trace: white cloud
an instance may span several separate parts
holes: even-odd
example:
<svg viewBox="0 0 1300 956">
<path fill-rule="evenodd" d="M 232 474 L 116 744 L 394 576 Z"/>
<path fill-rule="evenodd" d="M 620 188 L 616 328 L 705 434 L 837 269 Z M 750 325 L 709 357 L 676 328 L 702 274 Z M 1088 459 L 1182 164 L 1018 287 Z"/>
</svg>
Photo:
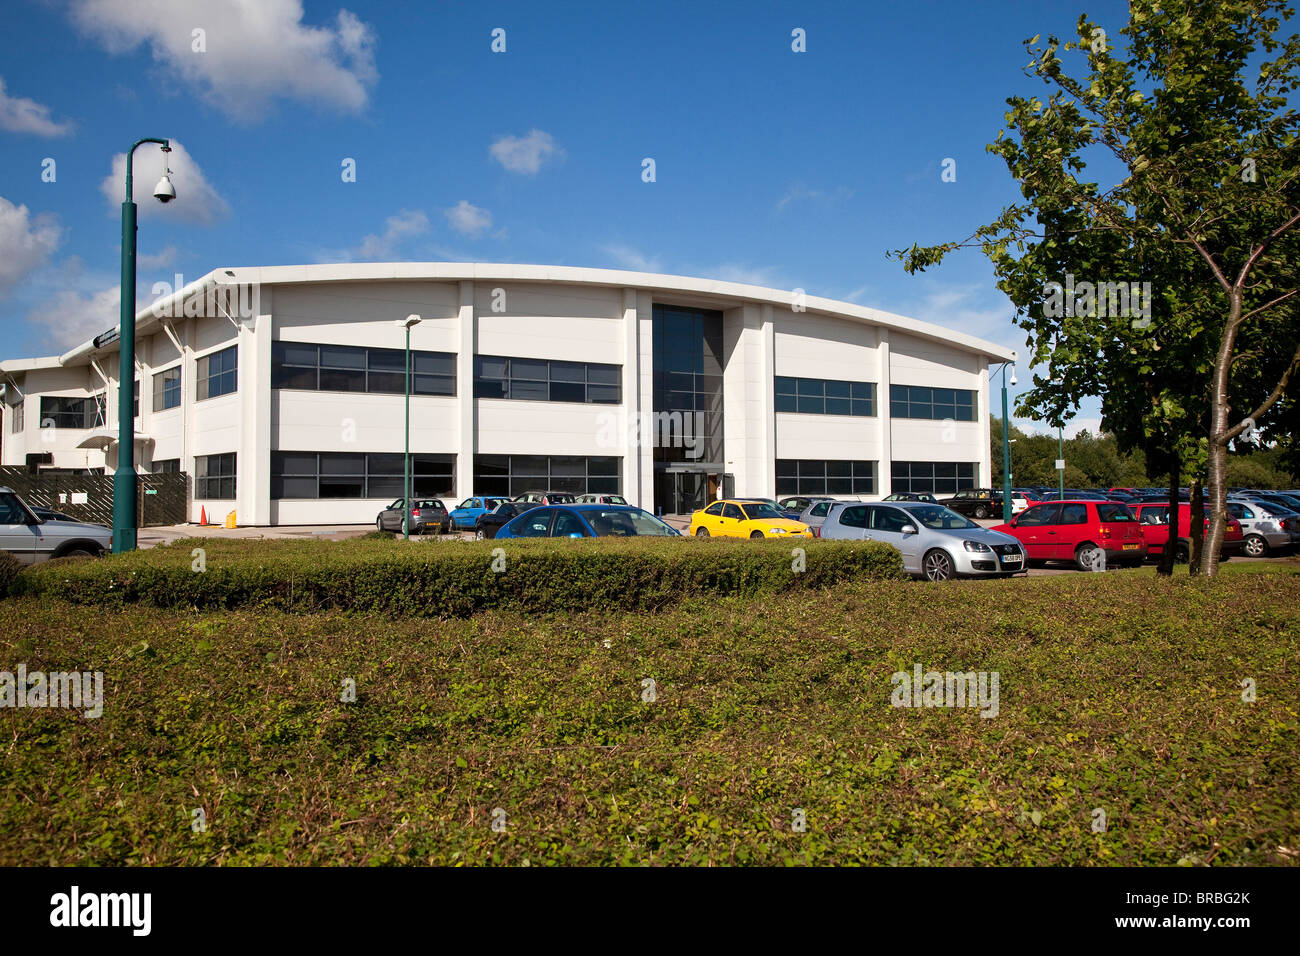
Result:
<svg viewBox="0 0 1300 956">
<path fill-rule="evenodd" d="M 73 0 L 72 19 L 81 31 L 115 54 L 128 53 L 144 43 L 168 76 L 192 87 L 206 101 L 236 121 L 249 122 L 263 118 L 274 99 L 301 101 L 354 113 L 363 110 L 378 76 L 374 58 L 375 36 L 373 29 L 344 8 L 337 13 L 333 26 L 304 25 L 302 0 Z M 197 51 L 194 30 L 203 30 L 203 52 Z"/>
<path fill-rule="evenodd" d="M 45 265 L 61 240 L 62 230 L 54 214 L 44 213 L 32 217 L 25 205 L 15 205 L 0 196 L 0 297 L 4 296 L 33 271 Z"/>
<path fill-rule="evenodd" d="M 634 248 L 625 245 L 611 244 L 600 247 L 601 251 L 626 269 L 643 272 L 654 273 L 662 273 L 662 263 L 657 257 L 647 257 Z"/>
<path fill-rule="evenodd" d="M 444 214 L 451 225 L 456 231 L 471 238 L 478 238 L 490 229 L 493 221 L 491 213 L 487 210 L 473 205 L 466 200 L 461 200 L 458 204 L 445 210 Z"/>
<path fill-rule="evenodd" d="M 5 81 L 0 77 L 0 128 L 12 132 L 48 137 L 57 137 L 66 135 L 72 131 L 72 123 L 58 123 L 51 120 L 49 108 L 29 98 L 9 96 L 5 91 Z"/>
<path fill-rule="evenodd" d="M 383 235 L 369 234 L 364 237 L 359 252 L 360 257 L 366 259 L 385 259 L 394 256 L 399 246 L 407 239 L 428 232 L 429 228 L 428 218 L 423 212 L 416 210 L 401 210 L 396 214 L 387 218 L 385 222 L 385 229 Z"/>
<path fill-rule="evenodd" d="M 29 322 L 43 329 L 45 341 L 49 343 L 48 351 L 60 353 L 80 344 L 117 325 L 120 320 L 120 287 L 115 285 L 88 295 L 72 290 L 60 291 L 28 315 Z"/>
<path fill-rule="evenodd" d="M 490 154 L 508 171 L 527 174 L 536 174 L 548 159 L 563 155 L 563 151 L 550 134 L 534 128 L 525 137 L 504 136 L 496 140 L 490 147 Z"/>
<path fill-rule="evenodd" d="M 784 210 L 789 204 L 801 200 L 806 200 L 819 203 L 830 204 L 845 202 L 853 196 L 855 191 L 850 188 L 841 186 L 829 192 L 822 190 L 809 188 L 802 183 L 795 183 L 777 203 L 775 208 L 779 212 Z"/>
<path fill-rule="evenodd" d="M 153 190 L 164 171 L 163 153 L 158 145 L 144 144 L 135 151 L 133 163 L 133 196 L 140 218 L 157 218 L 209 226 L 229 213 L 229 206 L 205 177 L 201 169 L 182 144 L 172 139 L 168 163 L 176 195 L 175 199 L 165 204 L 153 199 Z M 100 190 L 110 203 L 110 212 L 117 213 L 123 200 L 125 187 L 126 153 L 114 155 L 111 173 L 101 182 Z"/>
<path fill-rule="evenodd" d="M 141 254 L 137 252 L 137 264 L 139 268 L 150 269 L 168 268 L 173 265 L 177 259 L 178 251 L 174 245 L 170 244 L 154 254 Z"/>
<path fill-rule="evenodd" d="M 774 276 L 775 270 L 769 267 L 752 267 L 731 263 L 724 263 L 705 273 L 708 277 L 726 281 L 772 288 L 782 288 Z"/>
</svg>

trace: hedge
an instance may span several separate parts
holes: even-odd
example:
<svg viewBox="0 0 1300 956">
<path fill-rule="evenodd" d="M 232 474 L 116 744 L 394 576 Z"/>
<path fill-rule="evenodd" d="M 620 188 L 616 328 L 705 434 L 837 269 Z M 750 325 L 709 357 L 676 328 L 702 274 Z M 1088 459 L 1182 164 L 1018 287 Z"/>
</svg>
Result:
<svg viewBox="0 0 1300 956">
<path fill-rule="evenodd" d="M 168 546 L 80 563 L 36 567 L 23 572 L 12 585 L 13 594 L 60 597 L 79 604 L 113 607 L 129 605 L 200 609 L 271 608 L 297 612 L 332 610 L 418 617 L 460 618 L 491 608 L 531 612 L 592 610 L 656 610 L 686 597 L 735 595 L 745 597 L 827 587 L 855 579 L 895 579 L 904 576 L 898 551 L 875 542 L 604 541 L 403 542 L 399 541 L 227 542 L 187 539 Z M 797 570 L 796 548 L 804 549 L 803 566 Z"/>
</svg>

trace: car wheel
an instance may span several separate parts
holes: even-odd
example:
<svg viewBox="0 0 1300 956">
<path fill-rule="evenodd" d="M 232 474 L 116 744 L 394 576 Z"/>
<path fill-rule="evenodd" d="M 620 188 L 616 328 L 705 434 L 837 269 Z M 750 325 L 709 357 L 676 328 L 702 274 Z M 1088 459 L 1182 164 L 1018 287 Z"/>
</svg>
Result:
<svg viewBox="0 0 1300 956">
<path fill-rule="evenodd" d="M 1098 560 L 1098 554 L 1102 552 L 1099 547 L 1091 543 L 1085 543 L 1078 548 L 1075 553 L 1075 563 L 1077 568 L 1082 571 L 1093 571 L 1095 565 Z"/>
<path fill-rule="evenodd" d="M 83 547 L 74 547 L 61 553 L 58 557 L 94 557 L 96 553 L 93 551 Z"/>
<path fill-rule="evenodd" d="M 987 508 L 983 505 L 979 505 L 975 510 L 974 517 L 978 519 L 984 519 L 988 517 L 989 513 Z"/>
<path fill-rule="evenodd" d="M 709 537 L 710 534 L 707 528 L 703 527 L 699 527 L 695 533 L 695 536 L 700 537 Z"/>
<path fill-rule="evenodd" d="M 922 561 L 922 570 L 926 579 L 932 581 L 941 581 L 950 579 L 955 575 L 952 560 L 947 553 L 938 549 L 926 553 Z"/>
<path fill-rule="evenodd" d="M 385 530 L 382 517 L 377 517 L 376 522 L 376 529 L 381 532 Z"/>
<path fill-rule="evenodd" d="M 755 531 L 749 536 L 751 540 L 758 539 L 762 539 L 764 536 L 761 531 Z"/>
<path fill-rule="evenodd" d="M 1180 542 L 1177 547 L 1175 554 L 1175 563 L 1180 564 L 1187 564 L 1190 560 L 1190 546 L 1186 543 Z"/>
<path fill-rule="evenodd" d="M 409 531 L 407 522 L 404 518 L 401 525 L 401 533 L 405 534 L 409 534 Z"/>
<path fill-rule="evenodd" d="M 1266 555 L 1268 551 L 1268 545 L 1264 538 L 1259 535 L 1253 534 L 1246 537 L 1245 542 L 1245 555 L 1252 557 L 1262 557 Z"/>
<path fill-rule="evenodd" d="M 486 535 L 482 527 L 476 528 L 475 536 L 477 540 L 486 540 Z"/>
</svg>

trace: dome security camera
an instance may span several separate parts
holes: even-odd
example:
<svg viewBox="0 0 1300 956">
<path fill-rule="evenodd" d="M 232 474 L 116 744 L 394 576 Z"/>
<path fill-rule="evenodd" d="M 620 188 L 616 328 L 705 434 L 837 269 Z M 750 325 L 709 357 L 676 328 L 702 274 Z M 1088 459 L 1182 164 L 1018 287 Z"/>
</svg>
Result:
<svg viewBox="0 0 1300 956">
<path fill-rule="evenodd" d="M 160 179 L 155 187 L 153 194 L 155 198 L 164 204 L 173 201 L 176 197 L 176 193 L 168 175 L 164 174 Z"/>
<path fill-rule="evenodd" d="M 1010 377 L 1009 384 L 1014 388 L 1017 384 L 1017 380 L 1014 370 Z"/>
</svg>

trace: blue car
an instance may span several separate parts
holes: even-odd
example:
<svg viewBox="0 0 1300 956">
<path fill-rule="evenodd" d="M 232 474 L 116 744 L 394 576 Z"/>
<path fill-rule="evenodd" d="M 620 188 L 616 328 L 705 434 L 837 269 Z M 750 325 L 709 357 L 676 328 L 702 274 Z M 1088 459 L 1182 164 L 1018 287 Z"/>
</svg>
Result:
<svg viewBox="0 0 1300 956">
<path fill-rule="evenodd" d="M 680 532 L 645 510 L 633 506 L 597 504 L 576 504 L 570 505 L 536 507 L 512 519 L 497 532 L 496 539 L 517 538 L 560 537 L 585 538 L 589 537 L 680 536 Z"/>
<path fill-rule="evenodd" d="M 474 530 L 479 517 L 495 509 L 498 504 L 509 499 L 501 496 L 479 496 L 467 498 L 449 513 L 451 530 Z"/>
</svg>

